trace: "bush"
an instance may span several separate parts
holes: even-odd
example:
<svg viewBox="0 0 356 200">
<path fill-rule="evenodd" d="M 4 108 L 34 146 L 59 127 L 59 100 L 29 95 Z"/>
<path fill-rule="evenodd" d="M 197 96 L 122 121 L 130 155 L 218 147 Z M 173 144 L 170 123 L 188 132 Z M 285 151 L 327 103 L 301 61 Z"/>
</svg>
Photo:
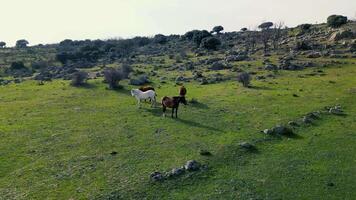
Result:
<svg viewBox="0 0 356 200">
<path fill-rule="evenodd" d="M 221 26 L 215 26 L 212 30 L 211 32 L 214 33 L 214 31 L 217 35 L 218 34 L 225 29 Z"/>
<path fill-rule="evenodd" d="M 79 71 L 75 73 L 74 73 L 72 77 L 71 85 L 74 86 L 81 86 L 85 84 L 88 78 L 88 74 L 87 72 Z"/>
<path fill-rule="evenodd" d="M 201 43 L 201 47 L 211 50 L 216 50 L 221 44 L 220 40 L 214 37 L 206 37 L 208 38 L 204 38 Z"/>
<path fill-rule="evenodd" d="M 306 31 L 308 30 L 313 26 L 311 24 L 303 24 L 299 25 L 299 27 L 302 31 Z"/>
<path fill-rule="evenodd" d="M 47 68 L 48 67 L 48 63 L 44 61 L 35 61 L 37 62 L 32 62 L 31 64 L 31 68 L 35 70 Z"/>
<path fill-rule="evenodd" d="M 308 43 L 310 42 L 306 41 L 297 41 L 295 46 L 295 50 L 302 51 L 308 50 L 312 50 L 312 48 Z"/>
<path fill-rule="evenodd" d="M 16 48 L 23 48 L 27 47 L 27 46 L 29 43 L 27 40 L 23 39 L 16 41 Z"/>
<path fill-rule="evenodd" d="M 104 70 L 104 81 L 108 84 L 109 88 L 110 89 L 114 89 L 118 88 L 118 84 L 123 78 L 121 71 L 118 70 L 113 68 L 108 68 Z"/>
<path fill-rule="evenodd" d="M 327 24 L 328 26 L 333 28 L 337 28 L 347 23 L 347 18 L 346 16 L 338 15 L 332 15 L 327 18 Z"/>
<path fill-rule="evenodd" d="M 27 69 L 24 64 L 23 62 L 19 61 L 17 62 L 12 62 L 10 68 L 10 70 L 18 70 Z"/>
<path fill-rule="evenodd" d="M 248 87 L 250 83 L 251 79 L 251 75 L 250 74 L 246 72 L 243 72 L 239 74 L 237 78 L 238 82 L 242 83 L 244 87 Z"/>
</svg>

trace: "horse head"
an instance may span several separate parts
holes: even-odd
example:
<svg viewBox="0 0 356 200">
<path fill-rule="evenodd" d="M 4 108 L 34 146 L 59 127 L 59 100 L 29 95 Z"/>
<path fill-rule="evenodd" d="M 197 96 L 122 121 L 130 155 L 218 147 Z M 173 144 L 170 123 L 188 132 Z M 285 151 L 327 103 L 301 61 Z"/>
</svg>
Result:
<svg viewBox="0 0 356 200">
<path fill-rule="evenodd" d="M 179 100 L 179 101 L 185 105 L 187 105 L 187 102 L 185 96 L 181 96 Z"/>
</svg>

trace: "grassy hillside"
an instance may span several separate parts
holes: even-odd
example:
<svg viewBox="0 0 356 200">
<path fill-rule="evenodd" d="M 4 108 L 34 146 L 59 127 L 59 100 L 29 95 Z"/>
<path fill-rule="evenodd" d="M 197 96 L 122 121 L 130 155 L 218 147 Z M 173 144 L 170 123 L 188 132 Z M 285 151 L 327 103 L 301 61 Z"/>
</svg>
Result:
<svg viewBox="0 0 356 200">
<path fill-rule="evenodd" d="M 199 103 L 182 106 L 179 111 L 179 119 L 163 118 L 160 108 L 151 109 L 147 103 L 140 109 L 136 108 L 135 100 L 130 95 L 131 86 L 123 82 L 124 89 L 114 91 L 106 90 L 100 78 L 89 81 L 89 86 L 82 88 L 70 87 L 68 81 L 57 80 L 41 85 L 32 80 L 0 87 L 0 199 L 327 199 L 354 199 L 356 189 L 355 145 L 356 115 L 356 68 L 354 64 L 336 64 L 322 69 L 324 73 L 316 73 L 317 68 L 311 68 L 301 71 L 279 71 L 274 79 L 252 82 L 253 88 L 243 88 L 233 80 L 204 86 L 194 82 L 184 84 L 188 89 L 188 99 L 195 98 Z M 276 137 L 263 134 L 261 130 L 299 118 L 312 111 L 323 110 L 325 106 L 331 106 L 341 104 L 346 115 L 342 116 L 324 114 L 311 125 L 303 125 L 295 129 L 295 137 Z M 161 182 L 152 182 L 149 175 L 155 171 L 166 171 L 180 166 L 192 158 L 206 165 L 207 169 L 185 174 L 179 177 Z M 178 88 L 170 82 L 159 85 L 155 79 L 158 97 L 178 95 Z M 258 151 L 251 152 L 241 149 L 239 143 L 244 141 L 254 144 Z M 213 156 L 200 156 L 199 150 L 209 150 Z M 346 63 L 354 63 L 356 59 L 348 59 Z M 111 155 L 114 150 L 117 154 Z"/>
</svg>

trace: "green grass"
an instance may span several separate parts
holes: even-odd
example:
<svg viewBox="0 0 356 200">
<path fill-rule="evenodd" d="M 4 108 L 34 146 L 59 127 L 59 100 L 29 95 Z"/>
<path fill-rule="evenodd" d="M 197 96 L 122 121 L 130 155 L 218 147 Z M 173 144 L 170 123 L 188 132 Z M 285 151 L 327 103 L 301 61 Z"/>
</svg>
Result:
<svg viewBox="0 0 356 200">
<path fill-rule="evenodd" d="M 307 76 L 301 79 L 297 76 L 309 74 L 312 70 L 293 72 L 280 72 L 275 79 L 268 79 L 263 82 L 253 82 L 254 88 L 243 88 L 235 82 L 227 82 L 203 86 L 195 83 L 187 84 L 189 98 L 196 98 L 201 103 L 194 105 L 182 106 L 179 111 L 179 119 L 163 118 L 160 108 L 152 109 L 147 103 L 140 110 L 136 106 L 135 101 L 129 92 L 131 88 L 124 82 L 124 89 L 117 91 L 106 90 L 101 80 L 90 80 L 90 87 L 82 88 L 71 87 L 67 81 L 54 81 L 41 86 L 32 81 L 0 87 L 0 199 L 108 199 L 113 196 L 122 199 L 353 199 L 356 191 L 355 145 L 356 115 L 356 65 L 345 65 L 340 68 L 335 66 L 324 69 L 326 76 Z M 335 104 L 341 104 L 348 115 L 344 116 L 325 115 L 312 126 L 303 126 L 295 130 L 299 138 L 274 138 L 260 134 L 261 130 L 299 118 L 305 114 Z M 179 178 L 161 183 L 152 183 L 149 179 L 150 173 L 157 170 L 164 171 L 183 165 L 186 161 L 194 159 L 209 166 L 207 171 L 186 174 Z M 177 95 L 179 88 L 168 82 L 157 89 L 159 97 Z M 239 149 L 238 143 L 244 141 L 256 143 L 258 151 L 254 153 L 248 153 Z M 209 150 L 214 156 L 206 157 L 198 155 L 201 149 Z M 109 153 L 113 151 L 119 152 L 114 157 Z M 296 93 L 300 97 L 292 97 Z"/>
</svg>

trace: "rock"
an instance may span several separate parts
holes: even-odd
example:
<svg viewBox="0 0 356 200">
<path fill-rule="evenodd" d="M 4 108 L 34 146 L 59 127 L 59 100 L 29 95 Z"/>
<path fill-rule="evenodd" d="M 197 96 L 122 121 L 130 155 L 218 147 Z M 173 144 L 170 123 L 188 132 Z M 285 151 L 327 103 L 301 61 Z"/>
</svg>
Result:
<svg viewBox="0 0 356 200">
<path fill-rule="evenodd" d="M 312 121 L 308 116 L 304 116 L 302 120 L 303 122 L 303 123 L 307 124 L 311 124 L 312 122 Z"/>
<path fill-rule="evenodd" d="M 323 55 L 319 52 L 316 52 L 314 51 L 306 55 L 307 58 L 318 58 L 322 56 Z"/>
<path fill-rule="evenodd" d="M 112 156 L 117 155 L 117 152 L 116 151 L 112 151 L 110 154 L 110 155 L 114 155 Z"/>
<path fill-rule="evenodd" d="M 230 62 L 243 61 L 248 59 L 249 57 L 245 54 L 240 54 L 236 55 L 231 55 L 226 57 L 225 60 L 226 62 Z"/>
<path fill-rule="evenodd" d="M 198 162 L 194 160 L 191 160 L 187 161 L 184 167 L 186 170 L 191 171 L 195 171 L 199 170 L 200 166 L 200 162 L 199 164 Z"/>
<path fill-rule="evenodd" d="M 142 75 L 137 78 L 131 78 L 130 81 L 130 85 L 134 85 L 138 86 L 146 84 L 150 82 L 148 76 L 144 75 Z"/>
<path fill-rule="evenodd" d="M 263 133 L 268 134 L 268 135 L 273 134 L 273 130 L 269 129 L 265 129 L 263 132 Z"/>
<path fill-rule="evenodd" d="M 164 178 L 165 177 L 161 174 L 163 173 L 157 172 L 152 172 L 150 176 L 151 180 L 156 181 L 162 181 Z"/>
<path fill-rule="evenodd" d="M 239 144 L 240 147 L 244 149 L 251 150 L 255 149 L 255 146 L 247 142 L 243 142 Z"/>
<path fill-rule="evenodd" d="M 317 112 L 310 112 L 312 113 L 308 113 L 306 116 L 307 118 L 314 119 L 319 119 L 320 118 Z"/>
<path fill-rule="evenodd" d="M 174 168 L 169 172 L 168 172 L 167 176 L 170 177 L 176 177 L 181 175 L 185 173 L 185 168 L 183 167 L 179 167 L 181 168 Z"/>
<path fill-rule="evenodd" d="M 329 112 L 330 114 L 339 115 L 343 115 L 343 110 L 342 112 L 341 106 L 336 106 L 331 108 L 330 107 Z"/>
<path fill-rule="evenodd" d="M 226 65 L 224 63 L 220 62 L 215 62 L 208 68 L 211 70 L 222 70 L 226 68 Z"/>
<path fill-rule="evenodd" d="M 290 128 L 280 125 L 275 126 L 272 130 L 272 133 L 278 135 L 292 135 L 293 133 L 293 132 Z"/>
<path fill-rule="evenodd" d="M 288 125 L 296 127 L 297 126 L 298 126 L 300 125 L 296 122 L 294 121 L 290 121 L 289 120 Z"/>
<path fill-rule="evenodd" d="M 329 40 L 332 41 L 338 41 L 344 39 L 348 39 L 353 38 L 355 34 L 352 31 L 348 30 L 341 30 L 332 34 Z"/>
<path fill-rule="evenodd" d="M 186 79 L 186 78 L 182 76 L 178 76 L 177 78 L 176 76 L 175 82 L 177 83 L 181 82 L 185 82 L 189 79 Z"/>
<path fill-rule="evenodd" d="M 273 71 L 274 70 L 278 70 L 278 67 L 272 64 L 266 64 L 265 69 L 266 70 Z"/>
</svg>

